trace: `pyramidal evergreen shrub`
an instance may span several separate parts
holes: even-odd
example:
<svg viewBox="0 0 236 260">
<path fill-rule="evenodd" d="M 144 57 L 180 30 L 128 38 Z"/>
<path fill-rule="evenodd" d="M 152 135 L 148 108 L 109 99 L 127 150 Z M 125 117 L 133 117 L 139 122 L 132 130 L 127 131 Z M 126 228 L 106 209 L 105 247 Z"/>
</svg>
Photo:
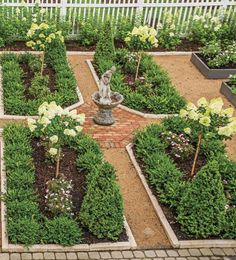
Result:
<svg viewBox="0 0 236 260">
<path fill-rule="evenodd" d="M 104 24 L 99 37 L 99 40 L 96 47 L 96 51 L 94 57 L 95 64 L 99 65 L 99 61 L 103 60 L 108 61 L 113 61 L 115 56 L 115 53 L 114 40 L 110 21 L 106 21 Z"/>
<path fill-rule="evenodd" d="M 212 236 L 219 235 L 222 230 L 224 224 L 226 209 L 225 211 L 226 200 L 218 164 L 217 161 L 213 160 L 203 167 L 197 174 L 195 179 L 187 186 L 185 191 L 182 197 L 179 205 L 177 211 L 178 215 L 177 220 L 182 226 L 183 231 L 196 237 L 201 237 L 206 238 Z"/>
<path fill-rule="evenodd" d="M 106 162 L 94 169 L 94 171 L 88 174 L 87 179 L 87 190 L 84 198 L 82 204 L 80 212 L 80 219 L 83 225 L 88 228 L 90 232 L 99 238 L 108 238 L 113 240 L 117 239 L 123 230 L 123 201 L 120 192 L 119 188 L 116 182 L 115 171 L 112 165 Z"/>
</svg>

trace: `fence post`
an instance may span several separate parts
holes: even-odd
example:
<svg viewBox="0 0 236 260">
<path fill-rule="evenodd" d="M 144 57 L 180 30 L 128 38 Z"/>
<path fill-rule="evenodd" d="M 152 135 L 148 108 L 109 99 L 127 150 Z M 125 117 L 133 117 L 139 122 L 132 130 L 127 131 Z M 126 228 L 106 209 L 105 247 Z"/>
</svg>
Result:
<svg viewBox="0 0 236 260">
<path fill-rule="evenodd" d="M 66 14 L 67 0 L 61 0 L 60 12 L 60 16 L 63 20 L 64 18 L 65 20 Z"/>
<path fill-rule="evenodd" d="M 137 6 L 135 16 L 135 25 L 138 26 L 142 24 L 143 14 L 143 10 L 144 0 L 137 0 Z"/>
</svg>

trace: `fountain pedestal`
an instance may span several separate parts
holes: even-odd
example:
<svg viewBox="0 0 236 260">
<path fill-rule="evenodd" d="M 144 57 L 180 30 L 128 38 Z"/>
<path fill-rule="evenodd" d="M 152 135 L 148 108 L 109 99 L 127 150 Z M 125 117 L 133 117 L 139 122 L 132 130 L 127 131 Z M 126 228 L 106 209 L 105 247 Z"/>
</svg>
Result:
<svg viewBox="0 0 236 260">
<path fill-rule="evenodd" d="M 105 104 L 100 102 L 100 95 L 98 91 L 96 91 L 92 96 L 92 98 L 93 102 L 97 105 L 99 110 L 98 111 L 94 117 L 93 119 L 96 124 L 103 125 L 111 125 L 115 123 L 115 120 L 112 113 L 112 109 L 118 106 L 123 100 L 124 99 L 122 95 L 116 92 L 111 92 L 111 103 Z"/>
</svg>

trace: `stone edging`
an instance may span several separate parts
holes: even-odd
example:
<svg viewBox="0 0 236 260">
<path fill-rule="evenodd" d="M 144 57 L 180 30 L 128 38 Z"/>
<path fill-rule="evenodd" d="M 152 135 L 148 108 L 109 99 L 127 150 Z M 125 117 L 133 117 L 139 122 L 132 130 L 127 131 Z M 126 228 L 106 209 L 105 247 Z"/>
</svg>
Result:
<svg viewBox="0 0 236 260">
<path fill-rule="evenodd" d="M 157 199 L 153 194 L 150 188 L 144 175 L 143 174 L 141 169 L 137 162 L 132 149 L 133 145 L 134 144 L 128 144 L 126 147 L 129 156 L 132 163 L 135 168 L 138 175 L 150 199 L 156 213 L 160 220 L 169 239 L 171 243 L 174 248 L 223 248 L 236 247 L 236 240 L 222 240 L 218 239 L 212 240 L 208 239 L 204 240 L 178 240 L 178 239 L 170 225 Z"/>
<path fill-rule="evenodd" d="M 44 244 L 42 245 L 38 244 L 34 245 L 29 248 L 24 247 L 23 245 L 17 244 L 9 244 L 8 239 L 6 227 L 6 206 L 3 200 L 1 200 L 1 225 L 2 247 L 2 252 L 16 252 L 20 253 L 27 252 L 62 252 L 89 251 L 112 250 L 121 250 L 136 249 L 137 245 L 131 230 L 125 217 L 124 218 L 124 227 L 126 231 L 128 238 L 128 242 L 115 242 L 88 244 L 82 244 L 71 246 L 72 247 L 66 246 L 66 247 L 58 245 L 48 244 Z M 6 181 L 6 176 L 4 160 L 4 143 L 2 135 L 3 131 L 1 127 L 0 132 L 0 148 L 1 162 L 0 166 L 1 174 L 1 194 L 4 194 L 6 191 L 7 182 Z"/>
<path fill-rule="evenodd" d="M 3 94 L 2 77 L 2 68 L 0 65 L 0 119 L 11 120 L 25 120 L 29 118 L 37 118 L 37 116 L 28 116 L 12 115 L 8 115 L 4 114 L 4 99 Z M 69 108 L 67 109 L 72 110 L 78 107 L 83 105 L 84 104 L 84 100 L 81 92 L 80 91 L 78 84 L 76 88 L 76 92 L 79 101 L 74 104 L 73 104 L 65 108 Z M 40 52 L 32 52 L 35 54 L 40 54 Z M 26 53 L 24 52 L 19 52 L 22 53 Z"/>
<path fill-rule="evenodd" d="M 172 116 L 176 115 L 174 114 L 153 114 L 143 113 L 139 111 L 129 108 L 126 106 L 122 105 L 118 105 L 118 107 L 126 111 L 142 117 L 144 118 L 161 119 L 166 118 Z M 94 79 L 96 83 L 97 88 L 99 89 L 99 79 L 94 68 L 92 64 L 92 60 L 88 59 L 86 61 L 88 65 Z"/>
</svg>

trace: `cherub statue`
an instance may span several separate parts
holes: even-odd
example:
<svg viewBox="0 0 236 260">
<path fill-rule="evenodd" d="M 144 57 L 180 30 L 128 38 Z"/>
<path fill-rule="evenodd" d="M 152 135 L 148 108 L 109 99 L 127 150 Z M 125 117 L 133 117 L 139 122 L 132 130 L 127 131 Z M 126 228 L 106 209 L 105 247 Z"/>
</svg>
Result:
<svg viewBox="0 0 236 260">
<path fill-rule="evenodd" d="M 111 96 L 110 83 L 112 75 L 116 70 L 116 68 L 115 66 L 111 66 L 113 67 L 109 70 L 108 70 L 102 75 L 99 83 L 100 87 L 99 91 L 100 99 L 100 103 L 103 104 L 111 104 L 112 100 L 111 101 Z"/>
</svg>

